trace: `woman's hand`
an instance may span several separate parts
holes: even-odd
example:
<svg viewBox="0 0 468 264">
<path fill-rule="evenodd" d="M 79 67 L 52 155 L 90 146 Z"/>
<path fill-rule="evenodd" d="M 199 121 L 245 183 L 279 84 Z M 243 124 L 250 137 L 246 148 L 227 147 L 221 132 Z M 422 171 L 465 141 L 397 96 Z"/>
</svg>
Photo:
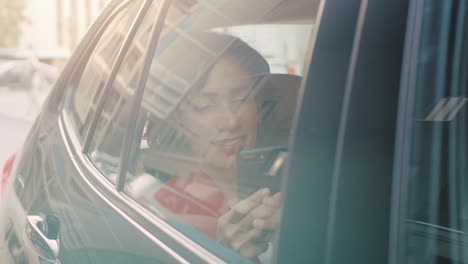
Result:
<svg viewBox="0 0 468 264">
<path fill-rule="evenodd" d="M 272 240 L 275 231 L 279 225 L 281 206 L 281 196 L 279 192 L 271 196 L 269 189 L 260 189 L 249 197 L 235 205 L 231 210 L 220 218 L 218 222 L 217 235 L 218 239 L 224 244 L 248 258 L 254 258 L 265 252 L 268 247 L 268 243 Z"/>
</svg>

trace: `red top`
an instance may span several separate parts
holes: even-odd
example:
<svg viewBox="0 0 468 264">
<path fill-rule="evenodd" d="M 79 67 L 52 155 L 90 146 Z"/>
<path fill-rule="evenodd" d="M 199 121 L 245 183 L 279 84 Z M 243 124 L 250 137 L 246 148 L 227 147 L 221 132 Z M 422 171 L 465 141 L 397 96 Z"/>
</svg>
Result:
<svg viewBox="0 0 468 264">
<path fill-rule="evenodd" d="M 191 172 L 188 176 L 174 176 L 168 181 L 156 192 L 154 196 L 157 202 L 179 218 L 185 223 L 194 227 L 207 236 L 213 239 L 216 239 L 217 220 L 231 209 L 225 199 L 224 194 L 208 175 L 201 171 Z"/>
</svg>

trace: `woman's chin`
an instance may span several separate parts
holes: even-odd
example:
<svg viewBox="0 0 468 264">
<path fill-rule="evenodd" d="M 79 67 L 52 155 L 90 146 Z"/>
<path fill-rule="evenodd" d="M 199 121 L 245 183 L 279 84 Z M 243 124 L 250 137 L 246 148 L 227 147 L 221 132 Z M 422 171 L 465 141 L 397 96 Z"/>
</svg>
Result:
<svg viewBox="0 0 468 264">
<path fill-rule="evenodd" d="M 236 155 L 230 155 L 228 156 L 221 153 L 216 154 L 218 155 L 211 155 L 207 156 L 204 163 L 215 168 L 222 169 L 231 169 L 235 168 L 236 164 Z"/>
</svg>

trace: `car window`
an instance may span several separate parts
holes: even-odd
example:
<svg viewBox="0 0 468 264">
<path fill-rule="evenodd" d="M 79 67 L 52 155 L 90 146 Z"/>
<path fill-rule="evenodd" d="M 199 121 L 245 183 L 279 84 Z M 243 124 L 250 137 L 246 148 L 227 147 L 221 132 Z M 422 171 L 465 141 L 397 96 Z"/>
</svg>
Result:
<svg viewBox="0 0 468 264">
<path fill-rule="evenodd" d="M 79 135 L 79 139 L 83 140 L 97 106 L 102 89 L 110 73 L 114 61 L 126 35 L 138 11 L 140 5 L 142 1 L 138 0 L 133 2 L 128 5 L 116 15 L 106 28 L 96 45 L 82 72 L 75 74 L 81 74 L 77 83 L 71 85 L 76 85 L 71 98 L 71 105 L 69 106 L 74 118 L 74 124 Z M 75 76 L 72 80 L 77 80 Z"/>
<path fill-rule="evenodd" d="M 404 202 L 407 209 L 405 222 L 403 223 L 404 235 L 400 242 L 403 247 L 404 257 L 399 263 L 464 263 L 468 260 L 466 242 L 468 208 L 467 189 L 468 176 L 467 163 L 467 137 L 468 109 L 466 104 L 468 91 L 467 73 L 468 67 L 466 23 L 466 2 L 460 3 L 460 7 L 449 2 L 430 0 L 424 2 L 424 14 L 422 22 L 414 106 L 413 105 L 411 140 L 409 159 L 406 163 L 405 176 L 408 182 L 407 198 Z"/>
<path fill-rule="evenodd" d="M 115 183 L 119 164 L 119 158 L 126 126 L 129 122 L 131 108 L 137 85 L 138 76 L 140 72 L 144 57 L 144 55 L 150 33 L 156 14 L 159 1 L 155 1 L 150 7 L 140 25 L 119 69 L 110 91 L 103 100 L 103 104 L 102 112 L 98 113 L 99 116 L 94 134 L 92 136 L 91 144 L 88 152 L 91 159 L 109 180 Z M 112 65 L 103 65 L 103 67 L 112 67 Z"/>
<path fill-rule="evenodd" d="M 287 15 L 274 1 L 174 1 L 169 9 L 152 62 L 137 121 L 136 135 L 129 161 L 131 170 L 127 172 L 124 192 L 150 211 L 168 222 L 191 239 L 229 262 L 246 261 L 271 262 L 272 242 L 276 237 L 281 211 L 281 179 L 288 155 L 288 143 L 298 96 L 306 50 L 311 35 L 319 1 L 288 1 Z M 306 12 L 290 12 L 305 4 Z"/>
</svg>

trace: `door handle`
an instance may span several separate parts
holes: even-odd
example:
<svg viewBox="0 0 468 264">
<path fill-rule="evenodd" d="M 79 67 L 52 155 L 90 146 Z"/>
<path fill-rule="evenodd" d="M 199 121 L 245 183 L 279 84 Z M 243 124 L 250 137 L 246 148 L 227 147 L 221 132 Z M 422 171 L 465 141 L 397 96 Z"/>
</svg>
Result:
<svg viewBox="0 0 468 264">
<path fill-rule="evenodd" d="M 26 228 L 26 235 L 31 242 L 34 248 L 40 256 L 48 260 L 52 261 L 56 260 L 59 254 L 60 245 L 59 240 L 60 222 L 57 216 L 53 215 L 28 215 L 26 221 L 27 219 Z"/>
</svg>

